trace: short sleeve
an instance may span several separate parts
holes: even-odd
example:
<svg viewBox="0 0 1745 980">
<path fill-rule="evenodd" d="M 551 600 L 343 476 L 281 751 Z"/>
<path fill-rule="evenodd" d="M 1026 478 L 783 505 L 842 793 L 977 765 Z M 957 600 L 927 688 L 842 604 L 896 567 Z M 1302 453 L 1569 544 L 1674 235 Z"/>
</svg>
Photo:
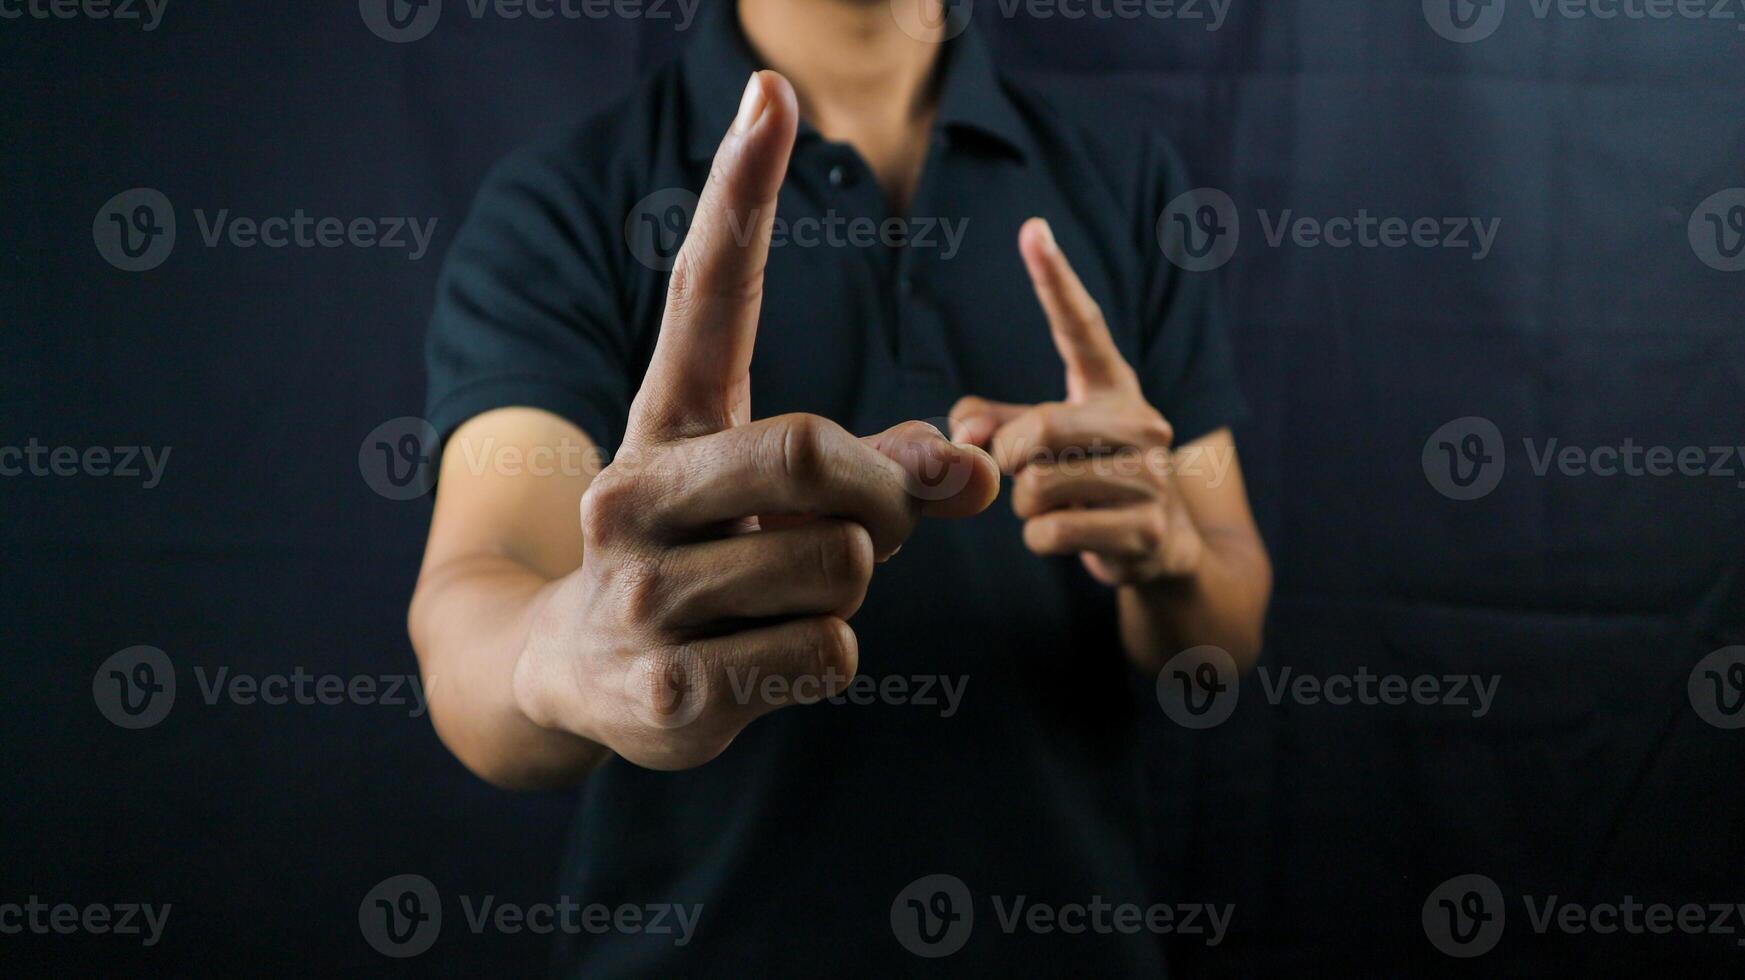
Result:
<svg viewBox="0 0 1745 980">
<path fill-rule="evenodd" d="M 1154 222 L 1174 197 L 1195 188 L 1179 156 L 1167 142 L 1157 138 L 1149 146 L 1146 203 L 1139 211 L 1146 221 L 1139 234 L 1144 256 L 1141 355 L 1137 368 L 1147 399 L 1171 422 L 1179 446 L 1245 419 L 1247 412 L 1238 384 L 1219 272 L 1189 272 L 1166 259 Z"/>
<path fill-rule="evenodd" d="M 488 175 L 444 262 L 427 340 L 427 418 L 444 441 L 466 420 L 492 409 L 515 406 L 541 408 L 572 422 L 603 448 L 612 449 L 621 441 L 632 393 L 630 342 L 614 270 L 619 264 L 597 186 L 590 186 L 559 165 L 563 154 L 554 147 L 521 150 L 504 159 Z"/>
</svg>

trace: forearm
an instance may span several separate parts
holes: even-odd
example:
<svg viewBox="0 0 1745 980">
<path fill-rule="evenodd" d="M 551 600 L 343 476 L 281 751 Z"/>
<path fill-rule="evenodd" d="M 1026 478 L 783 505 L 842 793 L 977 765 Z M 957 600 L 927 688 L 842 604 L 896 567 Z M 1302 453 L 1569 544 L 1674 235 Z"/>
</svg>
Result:
<svg viewBox="0 0 1745 980">
<path fill-rule="evenodd" d="M 507 557 L 479 556 L 456 559 L 424 574 L 414 597 L 408 622 L 429 695 L 432 720 L 442 741 L 469 769 L 493 784 L 512 789 L 551 789 L 572 786 L 611 754 L 606 748 L 584 738 L 537 726 L 522 712 L 514 693 L 514 673 L 539 604 L 557 584 Z"/>
<path fill-rule="evenodd" d="M 1188 577 L 1120 587 L 1118 600 L 1121 638 L 1131 660 L 1143 671 L 1154 674 L 1172 654 L 1194 646 L 1211 645 L 1225 649 L 1242 668 L 1250 665 L 1259 654 L 1265 613 L 1271 590 L 1271 567 L 1263 547 L 1253 535 L 1239 531 L 1204 531 L 1204 549 L 1196 572 Z"/>
</svg>

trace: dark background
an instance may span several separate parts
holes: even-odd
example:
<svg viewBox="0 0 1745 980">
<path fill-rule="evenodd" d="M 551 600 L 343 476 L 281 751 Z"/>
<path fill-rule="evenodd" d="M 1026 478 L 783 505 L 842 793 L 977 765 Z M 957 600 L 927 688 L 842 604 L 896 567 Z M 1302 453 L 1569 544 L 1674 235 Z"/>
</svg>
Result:
<svg viewBox="0 0 1745 980">
<path fill-rule="evenodd" d="M 1745 185 L 1745 35 L 1734 21 L 1541 20 L 1516 0 L 1495 37 L 1461 46 L 1432 33 L 1418 3 L 1233 2 L 1227 21 L 1004 19 L 984 0 L 975 15 L 1011 67 L 1100 87 L 1113 113 L 1156 121 L 1174 135 L 1202 183 L 1229 190 L 1243 211 L 1243 246 L 1225 269 L 1244 387 L 1255 414 L 1237 435 L 1278 578 L 1265 664 L 1307 672 L 1480 673 L 1501 678 L 1497 707 L 1483 720 L 1454 708 L 1274 706 L 1246 691 L 1235 720 L 1203 733 L 1156 724 L 1154 797 L 1159 899 L 1236 903 L 1233 935 L 1219 948 L 1171 944 L 1182 975 L 1453 970 L 1427 942 L 1418 915 L 1429 890 L 1456 873 L 1488 874 L 1513 904 L 1502 945 L 1471 968 L 1491 974 L 1679 967 L 1691 975 L 1738 973 L 1741 936 L 1615 940 L 1533 936 L 1516 896 L 1557 894 L 1570 901 L 1745 902 L 1745 733 L 1705 725 L 1685 697 L 1692 666 L 1745 628 L 1743 478 L 1535 477 L 1520 440 L 1679 446 L 1745 443 L 1745 276 L 1704 266 L 1685 237 L 1690 213 L 1713 192 Z M 7 97 L 0 101 L 0 445 L 173 446 L 161 486 L 116 478 L 0 477 L 0 617 L 4 686 L 0 900 L 173 903 L 164 942 L 149 951 L 122 937 L 0 936 L 0 972 L 224 973 L 529 973 L 543 966 L 545 940 L 445 928 L 437 949 L 407 964 L 379 958 L 358 933 L 357 903 L 383 877 L 417 871 L 449 893 L 546 900 L 571 802 L 495 792 L 460 769 L 421 719 L 389 706 L 206 705 L 192 672 L 406 674 L 416 669 L 403 626 L 429 506 L 379 497 L 359 475 L 358 446 L 379 423 L 422 411 L 421 339 L 440 260 L 485 168 L 504 151 L 598 107 L 684 40 L 671 21 L 474 19 L 454 0 L 430 37 L 397 46 L 366 30 L 356 4 L 171 3 L 155 32 L 110 20 L 0 20 Z M 1255 209 L 1502 218 L 1495 252 L 1266 247 Z M 439 218 L 431 256 L 376 249 L 205 248 L 192 211 Z M 1426 480 L 1419 454 L 1437 426 L 1465 415 L 1494 420 L 1512 453 L 1502 485 L 1480 501 L 1449 501 Z M 113 194 L 142 185 L 167 194 L 182 226 L 174 255 L 136 275 L 109 267 L 93 247 L 92 218 Z M 114 727 L 93 706 L 91 677 L 106 656 L 138 643 L 165 650 L 181 683 L 171 716 L 142 732 Z"/>
</svg>

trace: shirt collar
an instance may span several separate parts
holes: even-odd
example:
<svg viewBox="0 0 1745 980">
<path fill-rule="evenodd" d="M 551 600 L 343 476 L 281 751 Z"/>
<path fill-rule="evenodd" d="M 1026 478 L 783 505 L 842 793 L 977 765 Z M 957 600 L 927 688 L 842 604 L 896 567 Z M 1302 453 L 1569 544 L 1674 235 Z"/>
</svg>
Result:
<svg viewBox="0 0 1745 980">
<path fill-rule="evenodd" d="M 687 149 L 692 160 L 710 160 L 734 117 L 746 80 L 760 66 L 737 21 L 737 4 L 731 0 L 708 3 L 699 18 L 698 33 L 685 49 L 681 68 L 689 120 Z M 942 131 L 968 132 L 987 137 L 1022 159 L 1027 155 L 1028 141 L 1022 121 L 1004 91 L 988 45 L 973 25 L 947 44 L 943 64 L 944 73 L 937 124 Z M 819 135 L 804 119 L 800 124 L 800 140 Z"/>
</svg>

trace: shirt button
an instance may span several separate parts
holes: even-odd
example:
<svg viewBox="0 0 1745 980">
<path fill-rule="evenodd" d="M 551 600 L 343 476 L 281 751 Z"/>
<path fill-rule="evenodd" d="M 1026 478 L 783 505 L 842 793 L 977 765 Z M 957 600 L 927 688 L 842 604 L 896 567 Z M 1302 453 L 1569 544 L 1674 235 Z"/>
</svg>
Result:
<svg viewBox="0 0 1745 980">
<path fill-rule="evenodd" d="M 828 173 L 828 180 L 833 187 L 842 187 L 848 178 L 845 169 L 842 165 L 838 164 L 832 166 Z"/>
</svg>

